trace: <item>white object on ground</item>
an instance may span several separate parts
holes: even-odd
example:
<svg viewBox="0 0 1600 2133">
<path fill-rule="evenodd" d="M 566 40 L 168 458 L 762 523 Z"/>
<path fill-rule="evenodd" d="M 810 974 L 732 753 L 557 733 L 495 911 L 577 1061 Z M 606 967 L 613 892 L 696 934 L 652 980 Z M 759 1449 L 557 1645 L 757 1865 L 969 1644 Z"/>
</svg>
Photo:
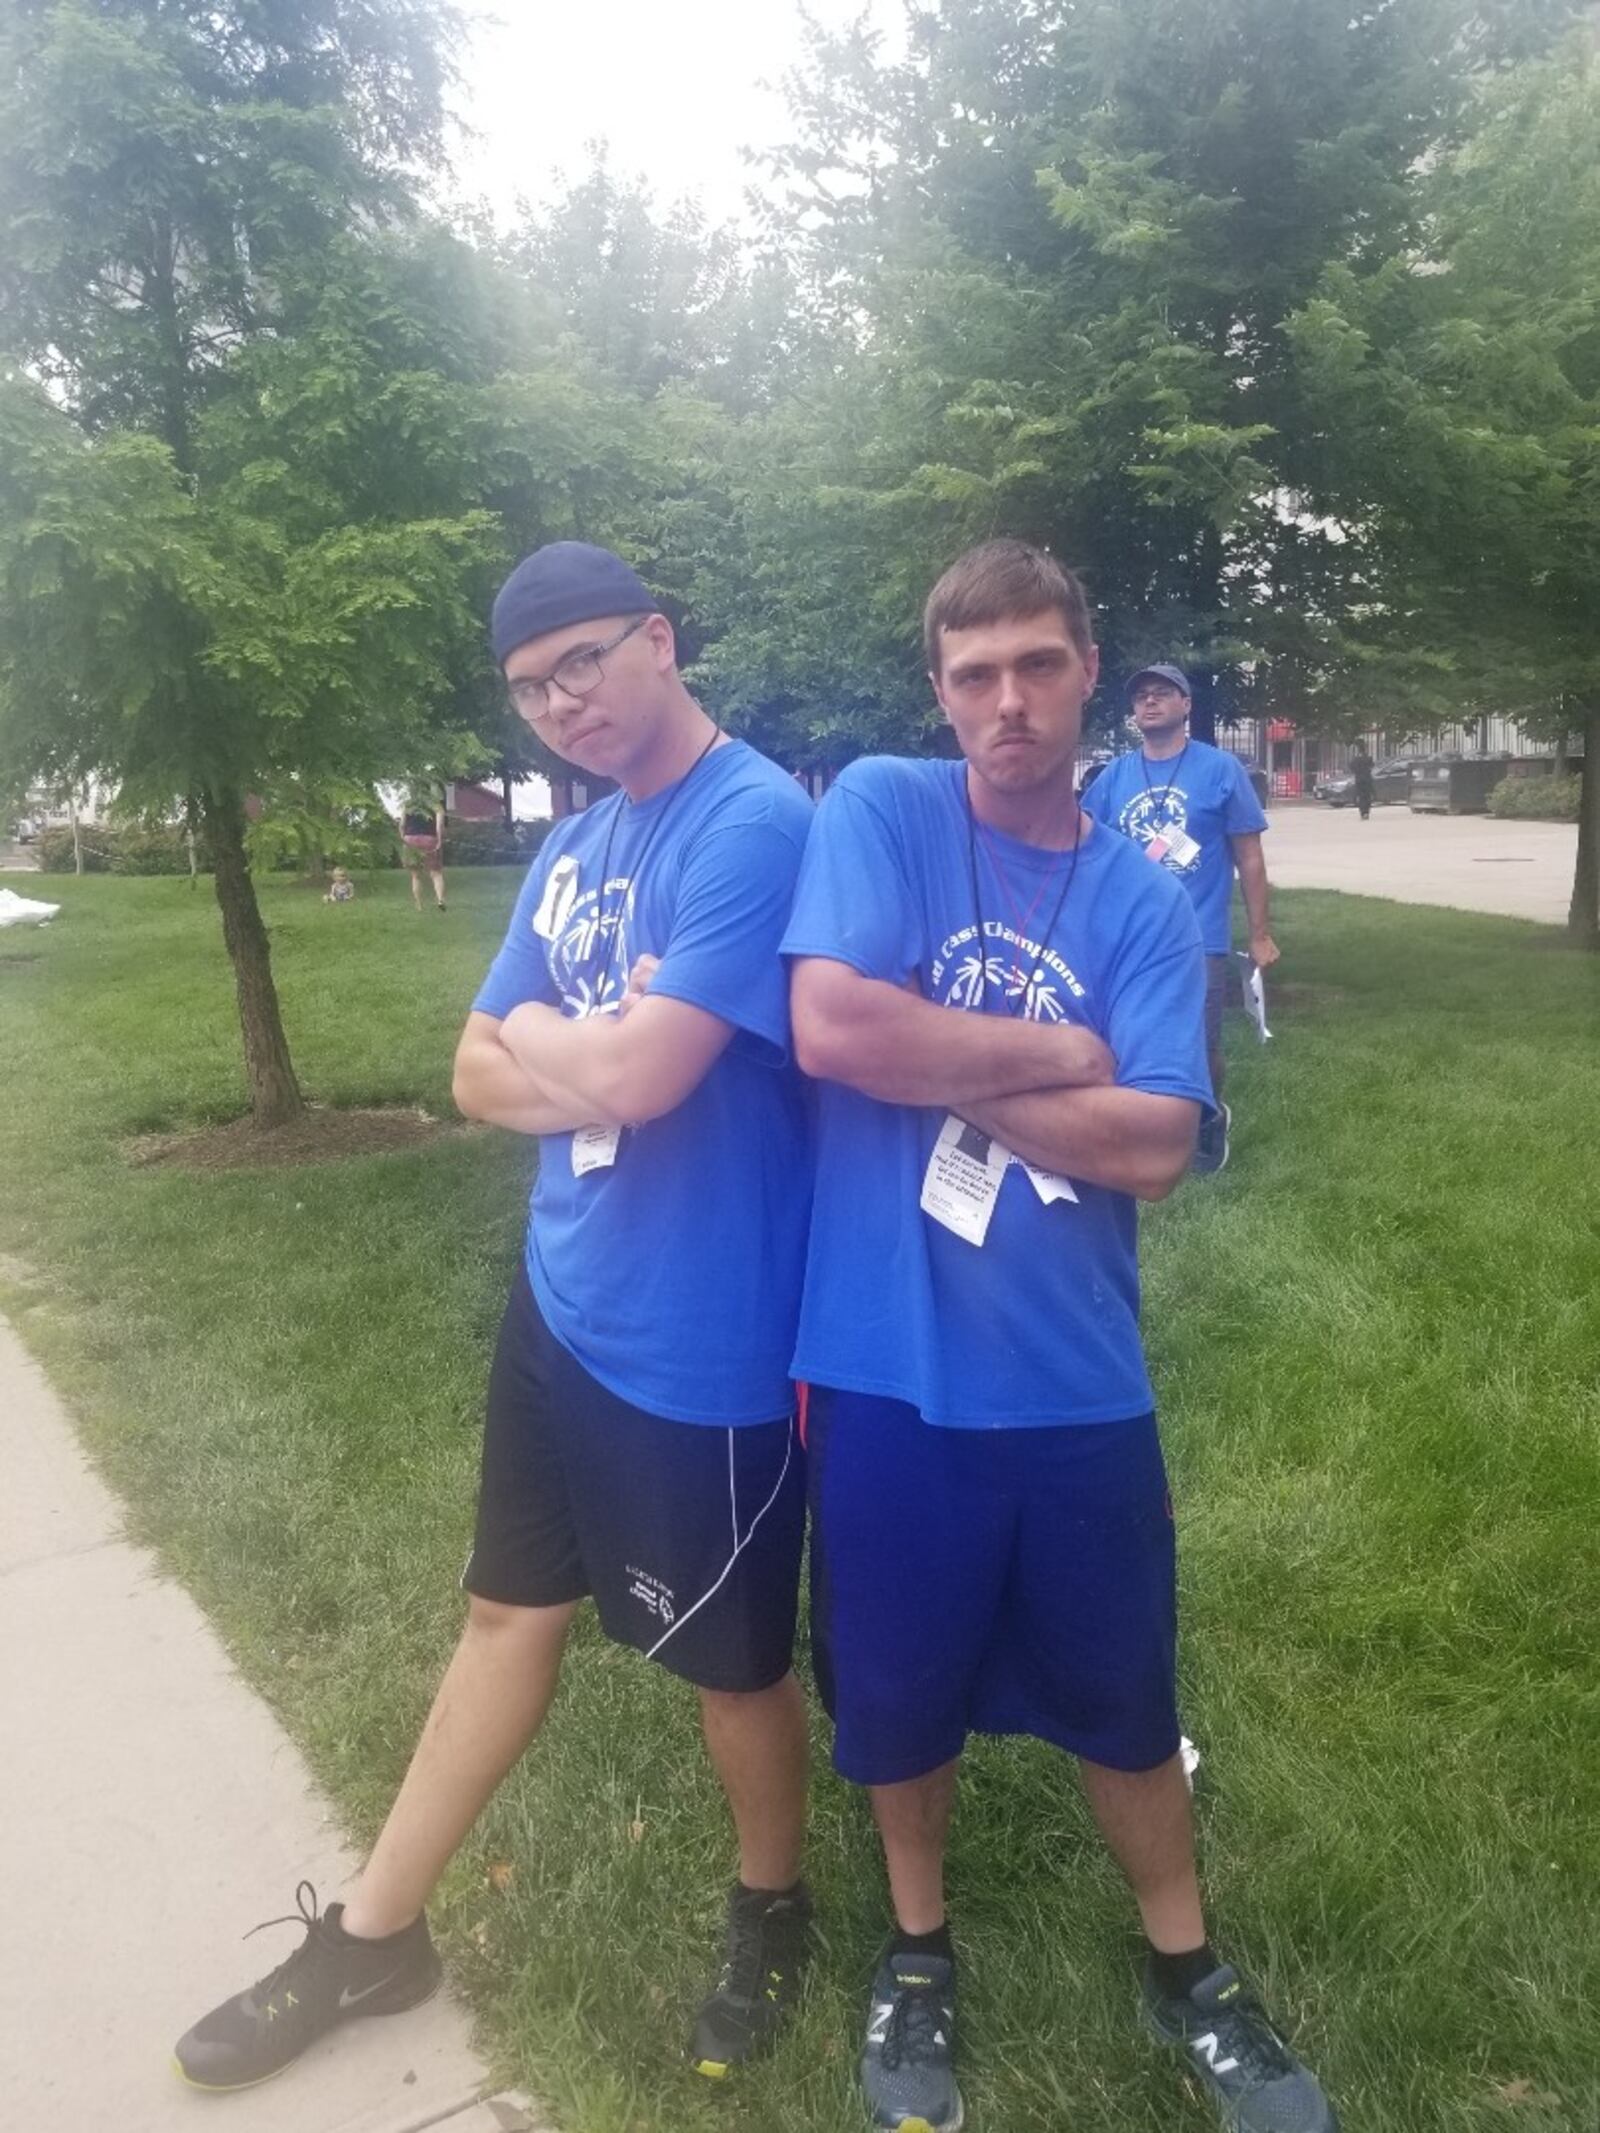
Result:
<svg viewBox="0 0 1600 2133">
<path fill-rule="evenodd" d="M 29 923 L 46 924 L 57 915 L 60 909 L 59 905 L 24 898 L 9 889 L 0 889 L 0 928 Z"/>
<path fill-rule="evenodd" d="M 1192 1794 L 1195 1774 L 1199 1767 L 1201 1759 L 1198 1749 L 1193 1741 L 1184 1735 L 1180 1741 L 1180 1761 L 1186 1781 Z"/>
</svg>

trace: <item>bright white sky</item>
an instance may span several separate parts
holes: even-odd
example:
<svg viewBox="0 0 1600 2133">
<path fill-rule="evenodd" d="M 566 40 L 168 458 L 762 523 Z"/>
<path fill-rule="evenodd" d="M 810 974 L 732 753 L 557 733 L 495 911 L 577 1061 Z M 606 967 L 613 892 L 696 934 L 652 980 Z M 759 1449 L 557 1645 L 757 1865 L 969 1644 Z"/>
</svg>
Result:
<svg viewBox="0 0 1600 2133">
<path fill-rule="evenodd" d="M 774 144 L 791 134 L 780 79 L 802 54 L 801 0 L 550 0 L 463 0 L 473 37 L 462 63 L 466 86 L 460 114 L 479 136 L 458 149 L 457 190 L 469 200 L 484 198 L 502 222 L 510 216 L 520 193 L 536 206 L 547 204 L 587 168 L 586 144 L 604 136 L 617 175 L 644 174 L 660 207 L 695 193 L 713 222 L 738 218 L 745 188 L 757 178 L 741 161 L 740 149 Z M 839 28 L 861 14 L 885 34 L 885 50 L 901 50 L 901 0 L 809 0 L 808 13 L 827 28 Z"/>
</svg>

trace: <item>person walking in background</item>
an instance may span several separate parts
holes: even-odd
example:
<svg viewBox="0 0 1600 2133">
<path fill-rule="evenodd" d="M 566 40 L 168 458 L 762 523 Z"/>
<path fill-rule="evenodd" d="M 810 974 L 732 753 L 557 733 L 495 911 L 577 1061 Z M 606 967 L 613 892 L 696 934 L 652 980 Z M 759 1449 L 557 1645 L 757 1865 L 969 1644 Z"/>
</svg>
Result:
<svg viewBox="0 0 1600 2133">
<path fill-rule="evenodd" d="M 441 804 L 410 798 L 402 811 L 400 828 L 403 862 L 409 871 L 412 900 L 418 911 L 422 908 L 420 875 L 425 867 L 432 887 L 436 908 L 444 910 L 446 897 L 443 863 L 443 845 L 445 830 L 445 811 Z"/>
<path fill-rule="evenodd" d="M 1179 667 L 1162 663 L 1139 670 L 1128 684 L 1129 703 L 1142 746 L 1110 763 L 1094 785 L 1090 805 L 1093 816 L 1134 841 L 1187 889 L 1199 921 L 1206 958 L 1205 1026 L 1214 1107 L 1202 1121 L 1192 1168 L 1198 1172 L 1218 1172 L 1227 1161 L 1232 1113 L 1222 1097 L 1225 1067 L 1220 1034 L 1231 971 L 1231 900 L 1236 869 L 1246 909 L 1250 957 L 1262 970 L 1278 960 L 1280 952 L 1269 930 L 1267 874 L 1260 840 L 1268 821 L 1239 759 L 1189 735 L 1190 685 Z"/>
<path fill-rule="evenodd" d="M 1354 795 L 1360 818 L 1364 821 L 1369 819 L 1374 797 L 1374 769 L 1373 760 L 1363 741 L 1358 741 L 1350 759 L 1350 769 L 1354 783 Z"/>
</svg>

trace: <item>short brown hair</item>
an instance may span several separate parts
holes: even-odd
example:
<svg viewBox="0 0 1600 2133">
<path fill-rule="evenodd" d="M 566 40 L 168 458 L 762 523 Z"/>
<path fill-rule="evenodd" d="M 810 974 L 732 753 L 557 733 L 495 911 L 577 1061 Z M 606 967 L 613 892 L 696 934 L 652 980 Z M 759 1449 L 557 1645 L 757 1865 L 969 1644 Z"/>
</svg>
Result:
<svg viewBox="0 0 1600 2133">
<path fill-rule="evenodd" d="M 1093 641 L 1088 602 L 1080 580 L 1046 551 L 1016 538 L 995 539 L 967 551 L 945 571 L 928 597 L 923 617 L 924 645 L 929 672 L 941 672 L 940 640 L 942 631 L 966 629 L 1052 610 L 1059 613 L 1078 651 L 1087 657 Z"/>
</svg>

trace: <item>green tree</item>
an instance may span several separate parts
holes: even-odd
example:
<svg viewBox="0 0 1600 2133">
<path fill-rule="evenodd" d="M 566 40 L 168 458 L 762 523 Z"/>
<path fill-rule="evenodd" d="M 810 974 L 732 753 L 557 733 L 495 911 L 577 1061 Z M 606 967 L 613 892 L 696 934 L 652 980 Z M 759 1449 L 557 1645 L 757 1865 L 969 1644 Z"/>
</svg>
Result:
<svg viewBox="0 0 1600 2133">
<path fill-rule="evenodd" d="M 1555 59 L 1531 63 L 1484 93 L 1463 142 L 1420 179 L 1422 243 L 1364 270 L 1340 266 L 1292 325 L 1326 447 L 1312 502 L 1350 528 L 1372 591 L 1339 635 L 1346 664 L 1403 674 L 1423 696 L 1521 716 L 1554 739 L 1577 727 L 1585 735 L 1579 849 L 1568 927 L 1575 941 L 1600 948 L 1600 388 L 1600 62 L 1593 37 L 1583 33 Z"/>
<path fill-rule="evenodd" d="M 363 333 L 347 329 L 365 294 L 353 242 L 405 217 L 407 167 L 436 152 L 453 17 L 410 0 L 223 0 L 220 6 L 133 0 L 111 12 L 70 0 L 12 3 L 0 19 L 0 316 L 9 363 L 0 397 L 0 754 L 11 768 L 71 779 L 94 770 L 153 807 L 178 796 L 208 834 L 225 937 L 236 975 L 252 1114 L 266 1126 L 301 1107 L 244 847 L 246 795 L 277 775 L 370 777 L 378 755 L 402 756 L 461 662 L 472 573 L 493 546 L 488 521 L 465 513 L 439 474 L 464 421 L 421 361 L 369 398 L 391 306 Z"/>
<path fill-rule="evenodd" d="M 1110 673 L 1157 654 L 1182 657 L 1200 677 L 1199 711 L 1209 709 L 1211 677 L 1271 676 L 1286 689 L 1315 649 L 1317 616 L 1340 605 L 1351 559 L 1339 529 L 1298 507 L 1321 453 L 1284 323 L 1331 263 L 1383 258 L 1409 240 L 1413 168 L 1452 137 L 1477 77 L 1546 42 L 1572 10 L 1560 0 L 1487 8 L 1462 0 L 1405 0 L 1354 12 L 1319 0 L 946 0 L 911 15 L 908 58 L 890 66 L 859 28 L 817 42 L 796 89 L 797 142 L 776 162 L 789 193 L 772 232 L 796 257 L 833 335 L 826 362 L 796 365 L 792 398 L 745 454 L 721 586 L 737 587 L 743 557 L 756 561 L 749 611 L 730 617 L 715 658 L 746 693 L 791 694 L 809 641 L 828 679 L 850 670 L 870 702 L 857 722 L 862 739 L 915 738 L 925 717 L 909 617 L 934 568 L 967 541 L 1001 530 L 1035 537 L 1084 568 L 1098 606 Z M 901 616 L 895 658 L 883 636 L 886 595 Z M 827 717 L 850 700 L 829 685 Z"/>
</svg>

